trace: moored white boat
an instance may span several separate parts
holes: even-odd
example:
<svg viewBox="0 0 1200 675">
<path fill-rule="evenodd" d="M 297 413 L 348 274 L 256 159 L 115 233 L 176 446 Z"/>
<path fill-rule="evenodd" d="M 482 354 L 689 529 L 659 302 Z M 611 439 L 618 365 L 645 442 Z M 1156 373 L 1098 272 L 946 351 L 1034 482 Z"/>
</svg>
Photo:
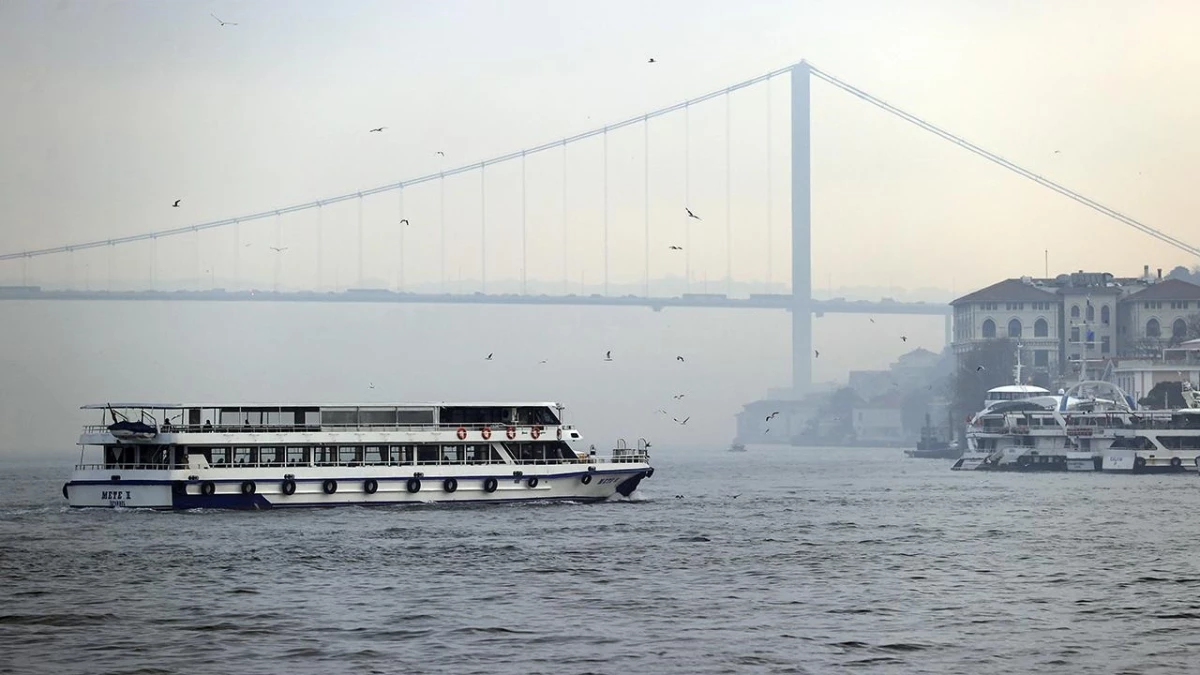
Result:
<svg viewBox="0 0 1200 675">
<path fill-rule="evenodd" d="M 218 508 L 253 509 L 280 507 L 395 504 L 427 502 L 497 502 L 546 500 L 595 501 L 632 494 L 655 471 L 649 464 L 648 443 L 640 439 L 633 448 L 620 441 L 607 459 L 572 448 L 583 436 L 561 420 L 562 407 L 554 403 L 434 403 L 397 405 L 199 405 L 151 404 L 89 405 L 84 409 L 121 411 L 126 419 L 136 416 L 154 421 L 153 434 L 119 435 L 104 424 L 86 426 L 80 438 L 81 459 L 62 491 L 71 507 L 115 507 L 169 509 Z M 89 452 L 101 454 L 87 462 Z"/>
</svg>

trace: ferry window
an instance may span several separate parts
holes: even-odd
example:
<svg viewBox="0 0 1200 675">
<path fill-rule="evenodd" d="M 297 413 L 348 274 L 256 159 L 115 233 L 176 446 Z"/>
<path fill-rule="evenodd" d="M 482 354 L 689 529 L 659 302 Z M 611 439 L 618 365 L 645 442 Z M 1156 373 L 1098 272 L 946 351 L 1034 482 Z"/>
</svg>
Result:
<svg viewBox="0 0 1200 675">
<path fill-rule="evenodd" d="M 334 448 L 326 446 L 317 446 L 313 448 L 313 462 L 319 464 L 331 463 L 334 458 L 335 452 Z"/>
<path fill-rule="evenodd" d="M 317 427 L 321 425 L 321 414 L 319 410 L 309 410 L 304 413 L 304 426 Z"/>
<path fill-rule="evenodd" d="M 425 445 L 421 446 L 415 446 L 416 452 L 416 462 L 422 464 L 434 464 L 439 463 L 440 455 L 438 446 L 432 446 Z"/>
<path fill-rule="evenodd" d="M 214 466 L 223 466 L 230 463 L 230 449 L 226 447 L 215 447 L 210 450 L 209 459 L 210 464 Z"/>
<path fill-rule="evenodd" d="M 362 459 L 362 448 L 354 446 L 340 446 L 338 458 L 340 464 L 354 464 L 361 463 Z"/>
<path fill-rule="evenodd" d="M 442 462 L 445 463 L 455 464 L 460 462 L 463 455 L 463 446 L 442 446 Z"/>
<path fill-rule="evenodd" d="M 357 410 L 353 409 L 322 409 L 321 414 L 321 426 L 353 426 L 357 425 Z"/>
<path fill-rule="evenodd" d="M 386 463 L 386 459 L 387 451 L 386 447 L 372 446 L 365 447 L 364 462 L 370 464 L 377 464 Z"/>
<path fill-rule="evenodd" d="M 237 465 L 244 464 L 253 464 L 253 453 L 252 449 L 243 447 L 244 448 L 235 448 L 234 453 L 233 464 Z"/>
<path fill-rule="evenodd" d="M 434 421 L 434 417 L 433 410 L 402 410 L 397 411 L 397 424 L 402 425 L 432 425 Z"/>
<path fill-rule="evenodd" d="M 307 464 L 306 449 L 302 447 L 288 447 L 286 450 L 286 464 L 290 465 Z"/>
<path fill-rule="evenodd" d="M 361 409 L 359 412 L 359 424 L 363 425 L 384 426 L 396 426 L 396 409 Z"/>
<path fill-rule="evenodd" d="M 283 448 L 277 447 L 266 447 L 260 449 L 260 462 L 265 465 L 272 466 L 277 466 L 282 465 L 283 461 L 282 452 Z"/>
</svg>

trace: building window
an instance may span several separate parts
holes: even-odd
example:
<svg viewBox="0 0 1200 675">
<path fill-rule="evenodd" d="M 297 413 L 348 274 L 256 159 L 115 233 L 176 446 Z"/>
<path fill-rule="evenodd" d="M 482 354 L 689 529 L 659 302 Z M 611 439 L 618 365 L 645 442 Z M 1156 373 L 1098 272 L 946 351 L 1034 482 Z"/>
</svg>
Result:
<svg viewBox="0 0 1200 675">
<path fill-rule="evenodd" d="M 1101 323 L 1106 325 L 1110 323 L 1110 311 L 1109 306 L 1105 305 L 1101 307 Z"/>
<path fill-rule="evenodd" d="M 1149 338 L 1156 338 L 1160 337 L 1160 325 L 1157 319 L 1151 318 L 1146 323 L 1145 335 Z"/>
<path fill-rule="evenodd" d="M 1086 321 L 1091 322 L 1095 320 L 1095 310 L 1093 305 L 1089 301 L 1086 307 L 1085 317 Z"/>
<path fill-rule="evenodd" d="M 993 320 L 987 318 L 982 325 L 982 337 L 986 339 L 991 339 L 996 337 L 996 326 Z"/>
<path fill-rule="evenodd" d="M 1105 335 L 1101 337 L 1101 352 L 1105 354 L 1110 353 L 1110 336 Z"/>
<path fill-rule="evenodd" d="M 1035 321 L 1034 330 L 1034 337 L 1048 337 L 1048 322 L 1043 318 L 1039 318 Z"/>
<path fill-rule="evenodd" d="M 1078 326 L 1076 326 L 1071 328 L 1070 337 L 1070 342 L 1077 343 L 1080 339 L 1080 330 Z"/>
<path fill-rule="evenodd" d="M 1143 304 L 1145 309 L 1161 309 L 1162 305 L 1161 301 L 1145 301 Z"/>
<path fill-rule="evenodd" d="M 1071 308 L 1070 315 L 1072 319 L 1080 319 L 1080 311 L 1078 305 L 1073 305 Z"/>
<path fill-rule="evenodd" d="M 1049 350 L 1034 350 L 1034 367 L 1049 367 Z"/>
<path fill-rule="evenodd" d="M 1189 305 L 1189 301 L 1171 301 L 1170 305 L 1171 309 L 1187 310 Z"/>
<path fill-rule="evenodd" d="M 1008 323 L 1008 336 L 1011 338 L 1021 338 L 1022 327 L 1020 321 L 1014 318 Z"/>
<path fill-rule="evenodd" d="M 1173 322 L 1172 329 L 1172 339 L 1182 340 L 1187 335 L 1187 329 L 1186 320 L 1179 318 Z"/>
</svg>

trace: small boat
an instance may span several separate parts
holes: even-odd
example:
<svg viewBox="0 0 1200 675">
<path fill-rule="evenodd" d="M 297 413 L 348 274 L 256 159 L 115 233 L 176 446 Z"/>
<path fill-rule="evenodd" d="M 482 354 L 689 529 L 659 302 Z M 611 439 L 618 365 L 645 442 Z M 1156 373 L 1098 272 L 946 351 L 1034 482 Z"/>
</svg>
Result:
<svg viewBox="0 0 1200 675">
<path fill-rule="evenodd" d="M 740 443 L 733 443 L 728 450 L 730 452 L 747 452 L 745 445 Z"/>
<path fill-rule="evenodd" d="M 926 414 L 926 423 L 922 430 L 922 435 L 918 442 L 915 450 L 904 450 L 907 457 L 914 458 L 937 459 L 956 459 L 962 456 L 957 442 L 942 440 L 936 436 L 935 430 L 930 421 L 930 415 Z"/>
<path fill-rule="evenodd" d="M 107 426 L 108 431 L 117 439 L 124 440 L 148 440 L 154 438 L 157 434 L 157 429 L 153 426 L 143 422 L 137 421 L 121 420 Z"/>
</svg>

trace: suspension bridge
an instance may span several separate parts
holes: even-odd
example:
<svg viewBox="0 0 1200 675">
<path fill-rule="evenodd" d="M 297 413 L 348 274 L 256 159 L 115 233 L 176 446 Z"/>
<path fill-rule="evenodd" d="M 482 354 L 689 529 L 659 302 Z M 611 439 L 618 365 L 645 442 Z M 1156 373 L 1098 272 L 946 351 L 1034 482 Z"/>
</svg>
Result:
<svg viewBox="0 0 1200 675">
<path fill-rule="evenodd" d="M 939 304 L 813 298 L 811 260 L 811 153 L 810 86 L 813 77 L 1138 231 L 1196 256 L 1200 250 L 912 115 L 803 61 L 683 102 L 534 147 L 368 189 L 229 218 L 123 236 L 0 254 L 2 278 L 16 280 L 11 265 L 19 265 L 20 286 L 0 286 L 0 300 L 150 300 L 527 304 L 787 310 L 792 314 L 793 387 L 800 392 L 811 384 L 812 319 L 826 312 L 944 316 L 946 340 L 950 339 L 950 307 Z M 759 182 L 763 190 L 740 223 L 762 220 L 766 227 L 734 227 L 730 103 L 734 94 L 755 87 L 766 89 L 765 160 Z M 772 185 L 782 159 L 775 154 L 772 80 L 787 79 L 790 183 L 786 209 L 776 209 Z M 711 156 L 693 158 L 692 116 L 724 102 L 723 147 L 702 144 Z M 761 249 L 752 267 L 765 273 L 758 293 L 735 296 L 734 257 L 735 248 Z M 790 209 L 790 274 L 786 282 L 774 279 L 774 221 Z M 446 200 L 447 184 L 478 175 L 478 218 L 464 213 L 459 199 Z M 656 155 L 682 164 L 682 186 L 652 187 L 651 161 Z M 529 170 L 534 163 L 559 195 L 558 212 L 551 214 L 547 199 L 528 201 Z M 460 243 L 478 239 L 477 290 L 462 291 Z M 666 116 L 683 117 L 683 137 L 651 146 L 651 125 Z M 600 177 L 569 160 L 589 143 L 600 148 Z M 245 264 L 251 246 L 271 252 L 273 279 L 269 283 L 254 271 L 268 266 Z M 506 170 L 519 176 L 519 191 L 489 192 L 488 178 Z M 65 260 L 66 286 L 30 267 L 44 260 Z M 98 254 L 106 259 L 103 288 L 92 289 L 91 266 Z M 274 223 L 274 245 L 243 241 L 246 231 L 262 240 L 261 225 Z M 706 186 L 693 185 L 693 176 L 718 165 L 724 171 Z M 368 228 L 392 233 L 385 247 L 364 241 Z M 692 212 L 702 191 L 705 203 L 724 205 L 724 213 Z M 191 266 L 191 276 L 161 277 L 164 258 L 172 272 Z M 382 261 L 387 279 L 367 270 L 367 257 Z M 503 245 L 509 252 L 497 280 L 495 249 Z M 280 287 L 285 255 L 292 277 L 285 290 Z M 497 219 L 495 201 L 505 202 L 514 213 Z M 614 210 L 609 188 L 616 183 L 624 187 Z M 354 216 L 334 209 L 339 203 L 356 205 Z M 590 199 L 578 185 L 594 189 L 598 182 L 601 194 Z M 409 222 L 423 223 L 414 246 Z M 343 277 L 346 258 L 351 259 L 351 284 Z M 641 279 L 631 279 L 629 269 L 640 262 Z M 594 293 L 587 292 L 585 272 L 591 270 Z M 191 246 L 159 251 L 188 238 Z M 553 267 L 562 273 L 560 280 L 545 280 Z M 463 222 L 477 221 L 478 229 L 464 232 Z M 724 287 L 725 293 L 708 293 L 709 283 Z M 334 271 L 333 291 L 327 290 L 329 267 Z M 580 274 L 579 293 L 572 293 L 575 273 Z M 672 291 L 652 293 L 652 282 Z M 84 270 L 83 288 L 77 287 L 80 267 Z M 380 202 L 389 193 L 396 202 Z"/>
</svg>

